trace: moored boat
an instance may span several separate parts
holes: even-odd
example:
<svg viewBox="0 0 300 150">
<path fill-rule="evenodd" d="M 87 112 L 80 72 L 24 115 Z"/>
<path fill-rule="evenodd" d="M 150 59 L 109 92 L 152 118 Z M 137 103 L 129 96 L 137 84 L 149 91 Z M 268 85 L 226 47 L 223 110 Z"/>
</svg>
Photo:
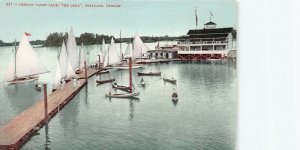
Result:
<svg viewBox="0 0 300 150">
<path fill-rule="evenodd" d="M 134 93 L 129 93 L 115 94 L 109 93 L 104 95 L 107 97 L 116 98 L 131 98 L 137 96 L 141 95 L 140 94 L 139 92 L 132 92 Z"/>
<path fill-rule="evenodd" d="M 115 81 L 112 85 L 113 88 L 115 89 L 122 90 L 126 92 L 130 92 L 130 88 L 131 87 L 127 86 L 118 85 Z"/>
<path fill-rule="evenodd" d="M 175 84 L 176 84 L 177 80 L 173 77 L 172 78 L 168 78 L 164 76 L 163 79 L 164 81 L 169 82 Z"/>
<path fill-rule="evenodd" d="M 178 95 L 175 91 L 172 95 L 172 101 L 178 101 Z"/>
<path fill-rule="evenodd" d="M 113 79 L 103 80 L 96 80 L 96 83 L 101 84 L 107 83 L 115 81 L 114 77 Z"/>
<path fill-rule="evenodd" d="M 122 70 L 127 70 L 129 68 L 128 65 L 122 65 L 118 66 L 115 66 L 112 68 Z M 134 65 L 133 64 L 132 69 L 142 68 L 144 66 L 140 65 Z"/>
<path fill-rule="evenodd" d="M 161 76 L 161 72 L 138 72 L 138 76 Z"/>
<path fill-rule="evenodd" d="M 37 75 L 50 72 L 44 67 L 44 66 L 39 59 L 37 54 L 34 50 L 30 44 L 28 38 L 26 37 L 32 35 L 28 33 L 24 33 L 21 41 L 17 50 L 15 41 L 15 48 L 12 54 L 8 65 L 8 69 L 4 78 L 4 81 L 8 82 L 9 84 L 13 84 L 22 83 L 30 81 L 38 80 L 39 77 Z"/>
</svg>

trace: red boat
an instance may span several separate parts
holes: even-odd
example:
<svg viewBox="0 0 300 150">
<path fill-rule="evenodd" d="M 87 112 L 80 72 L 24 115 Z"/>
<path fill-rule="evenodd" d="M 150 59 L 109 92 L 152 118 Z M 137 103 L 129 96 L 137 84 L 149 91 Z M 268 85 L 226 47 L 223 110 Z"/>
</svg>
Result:
<svg viewBox="0 0 300 150">
<path fill-rule="evenodd" d="M 107 83 L 115 81 L 115 79 L 110 79 L 108 80 L 96 80 L 96 83 L 101 84 Z"/>
<path fill-rule="evenodd" d="M 138 72 L 138 76 L 161 76 L 161 72 L 145 72 L 147 73 L 143 72 Z"/>
</svg>

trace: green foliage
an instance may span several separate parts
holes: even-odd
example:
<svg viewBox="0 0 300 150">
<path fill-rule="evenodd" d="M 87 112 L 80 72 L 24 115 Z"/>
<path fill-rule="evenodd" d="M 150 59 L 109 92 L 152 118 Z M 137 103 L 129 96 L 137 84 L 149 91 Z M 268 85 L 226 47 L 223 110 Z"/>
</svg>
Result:
<svg viewBox="0 0 300 150">
<path fill-rule="evenodd" d="M 56 32 L 54 33 L 50 33 L 52 34 L 48 35 L 46 41 L 45 46 L 61 46 L 63 39 L 65 39 L 66 35 L 65 36 L 62 32 L 58 33 Z"/>
</svg>

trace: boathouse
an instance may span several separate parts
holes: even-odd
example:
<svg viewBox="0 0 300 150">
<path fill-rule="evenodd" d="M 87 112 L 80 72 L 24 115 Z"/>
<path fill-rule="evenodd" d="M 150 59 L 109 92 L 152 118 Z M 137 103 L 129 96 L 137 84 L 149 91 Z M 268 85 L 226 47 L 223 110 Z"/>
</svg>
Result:
<svg viewBox="0 0 300 150">
<path fill-rule="evenodd" d="M 229 51 L 232 50 L 233 46 L 233 34 L 234 30 L 232 27 L 222 28 L 217 28 L 217 24 L 211 21 L 204 24 L 204 29 L 193 29 L 188 31 L 187 35 L 182 38 L 178 40 L 178 58 L 185 60 L 200 60 L 219 59 L 223 59 L 227 57 Z"/>
<path fill-rule="evenodd" d="M 155 45 L 155 50 L 150 50 L 147 52 L 149 57 L 149 58 L 164 59 L 172 59 L 177 57 L 178 47 L 177 45 L 167 45 L 169 44 L 162 46 L 160 46 L 158 41 L 158 43 L 156 47 Z"/>
</svg>

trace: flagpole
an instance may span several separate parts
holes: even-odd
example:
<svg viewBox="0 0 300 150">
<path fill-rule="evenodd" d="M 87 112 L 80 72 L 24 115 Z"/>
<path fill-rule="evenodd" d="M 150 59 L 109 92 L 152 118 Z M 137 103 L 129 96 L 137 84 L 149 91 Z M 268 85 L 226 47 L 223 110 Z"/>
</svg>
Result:
<svg viewBox="0 0 300 150">
<path fill-rule="evenodd" d="M 195 14 L 196 24 L 196 28 L 197 30 L 198 22 L 197 11 L 197 7 L 195 7 Z"/>
</svg>

